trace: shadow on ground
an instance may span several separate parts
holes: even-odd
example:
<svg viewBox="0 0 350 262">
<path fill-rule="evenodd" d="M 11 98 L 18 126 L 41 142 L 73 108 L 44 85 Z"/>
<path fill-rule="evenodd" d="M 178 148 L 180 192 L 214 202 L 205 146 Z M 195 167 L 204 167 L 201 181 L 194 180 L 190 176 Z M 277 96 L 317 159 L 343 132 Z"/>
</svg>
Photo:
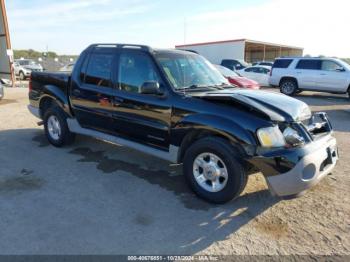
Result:
<svg viewBox="0 0 350 262">
<path fill-rule="evenodd" d="M 28 158 L 34 163 L 29 171 L 20 165 L 21 173 L 12 177 L 3 177 L 0 173 L 0 194 L 9 190 L 25 191 L 26 197 L 23 203 L 36 206 L 35 212 L 28 209 L 20 209 L 21 203 L 16 203 L 17 199 L 7 196 L 7 200 L 19 209 L 18 216 L 31 220 L 36 220 L 39 213 L 46 219 L 39 218 L 38 225 L 41 229 L 50 230 L 51 234 L 39 237 L 34 234 L 23 238 L 27 241 L 31 241 L 37 252 L 54 252 L 50 245 L 59 247 L 60 252 L 71 253 L 108 253 L 113 254 L 128 253 L 191 254 L 201 251 L 214 243 L 225 239 L 277 203 L 279 199 L 271 196 L 267 190 L 245 193 L 236 200 L 224 205 L 213 205 L 200 200 L 189 189 L 181 173 L 181 166 L 170 166 L 165 162 L 126 148 L 97 141 L 93 139 L 79 136 L 75 144 L 66 148 L 57 149 L 47 143 L 42 130 L 34 129 L 0 131 L 0 144 L 6 141 L 5 146 L 0 147 L 0 160 L 5 162 L 13 159 L 12 151 L 15 150 L 18 158 Z M 29 246 L 17 238 L 17 242 L 8 243 L 9 247 L 31 254 Z M 260 225 L 273 236 L 281 236 L 284 227 L 270 225 Z M 48 167 L 58 165 L 62 167 L 57 175 L 48 175 L 40 171 L 43 164 Z M 33 192 L 45 201 L 46 205 L 42 206 L 26 192 Z M 0 237 L 1 251 L 5 251 L 7 233 Z M 30 156 L 18 155 L 22 148 L 30 147 Z M 60 198 L 51 198 L 55 189 L 60 189 Z M 21 225 L 22 232 L 6 232 L 16 234 L 27 234 L 25 225 Z M 17 222 L 15 215 L 9 218 L 14 229 Z M 86 170 L 86 165 L 95 167 L 83 174 L 78 170 Z M 0 230 L 9 224 L 0 221 Z M 70 179 L 76 183 L 68 183 L 64 174 Z M 127 184 L 132 185 L 132 189 L 124 188 Z M 46 155 L 45 161 L 38 157 Z M 2 214 L 7 211 L 0 208 Z"/>
<path fill-rule="evenodd" d="M 350 100 L 347 95 L 330 94 L 326 93 L 315 93 L 307 92 L 308 91 L 300 93 L 292 97 L 301 100 L 308 104 L 310 106 L 315 106 L 336 105 L 348 105 L 350 104 Z"/>
</svg>

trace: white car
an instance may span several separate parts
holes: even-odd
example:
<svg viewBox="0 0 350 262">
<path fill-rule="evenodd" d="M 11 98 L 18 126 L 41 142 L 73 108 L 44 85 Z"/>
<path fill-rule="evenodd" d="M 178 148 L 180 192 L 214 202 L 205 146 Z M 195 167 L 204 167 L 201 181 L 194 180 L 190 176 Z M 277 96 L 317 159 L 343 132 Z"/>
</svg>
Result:
<svg viewBox="0 0 350 262">
<path fill-rule="evenodd" d="M 246 77 L 255 81 L 259 83 L 260 86 L 269 86 L 269 76 L 271 69 L 271 67 L 267 66 L 251 66 L 253 67 L 248 67 L 241 70 L 236 71 L 238 74 L 244 77 Z"/>
<path fill-rule="evenodd" d="M 18 77 L 22 80 L 24 80 L 30 76 L 32 71 L 37 71 L 41 72 L 43 71 L 43 67 L 39 64 L 34 61 L 35 60 L 27 59 L 21 59 L 19 60 L 15 60 L 14 65 L 14 71 L 16 76 L 20 76 Z"/>
<path fill-rule="evenodd" d="M 256 66 L 267 66 L 272 67 L 274 62 L 266 61 L 257 61 L 259 62 L 255 62 L 251 65 Z"/>
<path fill-rule="evenodd" d="M 269 81 L 271 86 L 279 86 L 281 92 L 287 95 L 291 95 L 306 90 L 343 94 L 348 93 L 350 97 L 350 65 L 340 59 L 330 58 L 311 58 L 301 57 L 299 58 L 280 58 L 276 59 L 271 71 Z"/>
</svg>

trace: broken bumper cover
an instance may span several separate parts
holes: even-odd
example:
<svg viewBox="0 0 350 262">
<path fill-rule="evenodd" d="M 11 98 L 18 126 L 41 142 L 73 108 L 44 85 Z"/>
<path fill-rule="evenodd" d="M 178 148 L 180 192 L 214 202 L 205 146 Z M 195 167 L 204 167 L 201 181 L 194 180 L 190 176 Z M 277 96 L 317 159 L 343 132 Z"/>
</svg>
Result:
<svg viewBox="0 0 350 262">
<path fill-rule="evenodd" d="M 319 141 L 317 141 L 318 149 L 306 155 L 288 172 L 273 176 L 265 177 L 271 191 L 278 196 L 286 196 L 297 195 L 312 187 L 333 170 L 338 160 L 338 151 L 335 138 L 331 136 L 327 136 Z"/>
</svg>

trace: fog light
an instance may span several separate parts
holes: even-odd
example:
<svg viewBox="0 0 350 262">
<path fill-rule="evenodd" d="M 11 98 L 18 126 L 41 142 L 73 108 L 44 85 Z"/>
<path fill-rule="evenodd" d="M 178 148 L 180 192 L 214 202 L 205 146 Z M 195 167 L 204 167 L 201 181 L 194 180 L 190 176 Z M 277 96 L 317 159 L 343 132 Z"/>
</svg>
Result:
<svg viewBox="0 0 350 262">
<path fill-rule="evenodd" d="M 314 164 L 310 164 L 306 166 L 303 170 L 302 174 L 302 178 L 305 180 L 309 180 L 313 178 L 316 172 L 316 166 Z"/>
</svg>

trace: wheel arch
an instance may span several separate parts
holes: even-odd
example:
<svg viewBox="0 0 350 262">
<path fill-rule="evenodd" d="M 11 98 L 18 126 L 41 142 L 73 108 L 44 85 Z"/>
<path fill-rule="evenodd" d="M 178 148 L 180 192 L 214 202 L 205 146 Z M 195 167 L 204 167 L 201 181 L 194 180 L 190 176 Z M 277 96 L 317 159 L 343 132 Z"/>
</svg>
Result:
<svg viewBox="0 0 350 262">
<path fill-rule="evenodd" d="M 254 147 L 256 144 L 256 142 L 252 136 L 248 132 L 238 125 L 232 121 L 228 121 L 225 119 L 218 117 L 210 116 L 206 116 L 202 115 L 201 117 L 197 117 L 195 122 L 193 118 L 192 121 L 184 121 L 178 125 L 178 134 L 176 134 L 176 127 L 174 132 L 176 137 L 178 138 L 179 149 L 177 158 L 179 163 L 181 163 L 186 151 L 192 144 L 200 139 L 207 137 L 217 137 L 225 140 L 232 145 L 239 149 L 239 153 L 242 155 L 247 155 L 247 148 Z"/>
<path fill-rule="evenodd" d="M 280 87 L 282 83 L 287 80 L 292 80 L 296 83 L 297 87 L 298 88 L 299 88 L 299 84 L 297 78 L 293 76 L 285 76 L 281 78 L 279 84 Z"/>
<path fill-rule="evenodd" d="M 67 97 L 61 89 L 55 86 L 51 85 L 46 85 L 48 86 L 44 86 L 44 95 L 41 96 L 39 103 L 39 107 L 41 116 L 43 117 L 44 113 L 48 108 L 54 104 L 55 104 L 59 107 L 66 113 L 68 117 L 73 117 L 70 109 L 69 104 Z"/>
</svg>

